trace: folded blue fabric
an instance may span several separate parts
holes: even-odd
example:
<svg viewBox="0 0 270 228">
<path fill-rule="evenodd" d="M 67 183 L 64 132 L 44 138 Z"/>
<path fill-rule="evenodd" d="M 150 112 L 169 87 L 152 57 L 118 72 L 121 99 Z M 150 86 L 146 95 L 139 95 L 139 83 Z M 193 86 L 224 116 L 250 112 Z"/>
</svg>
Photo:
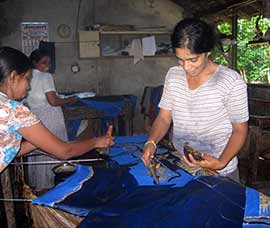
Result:
<svg viewBox="0 0 270 228">
<path fill-rule="evenodd" d="M 111 121 L 112 121 L 112 119 L 118 116 L 124 107 L 125 103 L 124 99 L 123 99 L 119 101 L 96 101 L 92 99 L 86 99 L 78 98 L 77 102 L 88 106 L 97 110 L 100 111 L 104 112 L 104 116 L 102 119 L 102 127 L 104 131 L 106 131 L 107 123 Z M 70 121 L 66 121 L 67 125 L 68 130 L 69 128 L 68 135 L 69 140 L 74 140 L 76 137 L 77 131 L 79 127 L 80 123 L 81 120 L 68 120 Z M 130 99 L 132 106 L 133 113 L 135 110 L 137 98 L 138 97 L 131 95 L 127 95 L 126 94 L 125 99 Z M 66 104 L 67 107 L 71 104 Z"/>
<path fill-rule="evenodd" d="M 77 135 L 77 132 L 79 128 L 81 121 L 82 120 L 68 120 L 67 122 L 66 120 L 66 125 L 68 132 L 67 130 L 68 136 L 69 141 L 75 140 Z"/>
<path fill-rule="evenodd" d="M 270 201 L 269 196 L 264 195 L 264 194 L 259 192 L 254 189 L 248 188 L 247 186 L 246 191 L 246 207 L 244 217 L 244 227 L 261 227 L 261 225 L 266 225 L 270 228 Z"/>
<path fill-rule="evenodd" d="M 82 103 L 97 110 L 105 112 L 104 113 L 106 118 L 107 117 L 117 117 L 123 108 L 125 104 L 124 100 L 120 101 L 107 102 L 101 101 L 97 101 L 89 99 L 84 99 L 78 98 L 78 102 Z"/>
</svg>

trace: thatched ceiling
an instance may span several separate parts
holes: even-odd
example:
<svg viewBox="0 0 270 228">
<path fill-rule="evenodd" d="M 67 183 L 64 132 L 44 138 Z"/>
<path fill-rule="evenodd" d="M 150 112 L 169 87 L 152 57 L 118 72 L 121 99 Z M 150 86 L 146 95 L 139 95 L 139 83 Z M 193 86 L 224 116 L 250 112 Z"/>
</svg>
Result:
<svg viewBox="0 0 270 228">
<path fill-rule="evenodd" d="M 216 22 L 226 21 L 230 20 L 232 15 L 234 9 L 240 18 L 249 18 L 250 16 L 259 15 L 263 8 L 266 1 L 264 0 L 172 0 L 185 9 L 185 16 L 189 16 L 204 17 Z"/>
</svg>

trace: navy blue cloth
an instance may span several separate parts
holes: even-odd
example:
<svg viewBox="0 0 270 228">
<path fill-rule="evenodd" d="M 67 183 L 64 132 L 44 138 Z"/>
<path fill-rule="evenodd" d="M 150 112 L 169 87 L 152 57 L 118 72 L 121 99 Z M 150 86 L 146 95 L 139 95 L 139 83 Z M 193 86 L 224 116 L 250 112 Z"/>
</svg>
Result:
<svg viewBox="0 0 270 228">
<path fill-rule="evenodd" d="M 261 193 L 253 189 L 246 188 L 226 177 L 204 177 L 192 176 L 181 169 L 174 171 L 163 168 L 159 174 L 160 178 L 160 185 L 155 185 L 148 171 L 140 160 L 142 146 L 147 137 L 143 136 L 129 137 L 116 137 L 116 145 L 108 152 L 112 160 L 107 164 L 107 168 L 98 167 L 94 168 L 78 165 L 75 173 L 50 191 L 34 200 L 32 204 L 39 204 L 54 207 L 79 216 L 87 216 L 79 226 L 80 228 L 89 227 L 206 227 L 245 227 L 260 228 L 269 226 L 270 222 L 269 213 L 269 198 L 262 197 Z"/>
<path fill-rule="evenodd" d="M 245 188 L 227 178 L 207 177 L 199 177 L 198 179 L 194 179 L 185 186 L 180 188 L 174 188 L 171 186 L 140 186 L 120 195 L 112 201 L 90 213 L 82 222 L 78 227 L 80 228 L 93 227 L 128 227 L 135 228 L 162 227 L 166 228 L 171 227 L 192 227 L 196 228 L 200 227 L 217 228 L 238 228 L 242 227 L 245 203 Z"/>
<path fill-rule="evenodd" d="M 153 120 L 151 121 L 154 121 L 158 114 L 160 109 L 158 106 L 159 103 L 162 95 L 163 90 L 163 86 L 164 85 L 153 88 L 151 95 L 150 102 L 153 106 L 154 107 L 153 110 L 153 118 L 152 116 Z"/>
<path fill-rule="evenodd" d="M 104 113 L 106 118 L 107 117 L 117 117 L 123 108 L 125 104 L 124 100 L 118 101 L 109 102 L 101 101 L 97 101 L 90 99 L 84 99 L 78 98 L 78 103 L 82 103 L 97 110 L 105 112 Z"/>
<path fill-rule="evenodd" d="M 68 136 L 69 141 L 75 140 L 77 135 L 77 131 L 78 131 L 81 121 L 82 120 L 77 119 L 79 120 L 72 120 L 66 121 L 66 125 Z"/>
<path fill-rule="evenodd" d="M 69 196 L 64 200 L 59 203 L 55 203 L 54 207 L 68 212 L 72 209 L 73 214 L 81 216 L 86 216 L 88 212 L 97 208 L 105 204 L 110 201 L 116 197 L 121 193 L 127 191 L 133 187 L 137 186 L 137 182 L 135 178 L 128 172 L 128 167 L 124 167 L 116 166 L 117 167 L 105 168 L 94 168 L 94 174 L 92 178 L 88 181 L 83 184 L 83 188 L 78 192 Z"/>
<path fill-rule="evenodd" d="M 101 120 L 101 126 L 103 130 L 105 133 L 108 126 L 108 123 L 112 122 L 113 119 L 119 116 L 120 112 L 121 112 L 125 105 L 125 103 L 124 99 L 129 99 L 131 102 L 132 106 L 132 110 L 134 113 L 136 105 L 137 97 L 133 95 L 125 95 L 120 97 L 122 98 L 117 100 L 111 101 L 102 101 L 101 99 L 95 100 L 94 98 L 90 99 L 84 98 L 83 99 L 79 98 L 77 102 L 79 105 L 83 104 L 100 111 L 104 112 L 104 116 Z M 74 140 L 76 137 L 77 131 L 80 125 L 80 120 L 68 120 L 70 121 L 66 121 L 66 123 L 68 131 L 68 136 L 69 140 Z M 120 135 L 126 135 L 126 133 L 124 127 L 124 121 L 120 119 L 119 120 L 119 126 Z M 67 104 L 66 106 L 70 105 L 71 104 Z"/>
</svg>

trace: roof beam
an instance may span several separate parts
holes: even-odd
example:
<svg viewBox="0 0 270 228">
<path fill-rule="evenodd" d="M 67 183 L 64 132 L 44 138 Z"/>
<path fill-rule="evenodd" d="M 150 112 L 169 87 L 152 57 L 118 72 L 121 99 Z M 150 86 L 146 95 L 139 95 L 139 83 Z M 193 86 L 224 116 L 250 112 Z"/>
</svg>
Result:
<svg viewBox="0 0 270 228">
<path fill-rule="evenodd" d="M 255 2 L 262 2 L 258 0 L 245 0 L 243 1 L 237 1 L 239 2 L 233 1 L 232 3 L 228 3 L 220 5 L 216 7 L 214 7 L 208 10 L 198 11 L 197 11 L 195 16 L 200 17 L 204 16 L 205 17 L 216 14 L 219 14 L 225 11 L 226 11 L 239 8 L 243 6 L 245 6 L 251 4 Z"/>
</svg>

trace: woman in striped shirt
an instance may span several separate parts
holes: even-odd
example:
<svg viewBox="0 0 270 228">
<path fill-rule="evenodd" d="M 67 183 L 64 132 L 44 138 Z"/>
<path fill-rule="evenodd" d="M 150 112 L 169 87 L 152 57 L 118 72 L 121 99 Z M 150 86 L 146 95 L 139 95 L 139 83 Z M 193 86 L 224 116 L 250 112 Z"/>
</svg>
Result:
<svg viewBox="0 0 270 228">
<path fill-rule="evenodd" d="M 178 62 L 178 66 L 170 68 L 166 76 L 163 93 L 159 104 L 160 110 L 150 132 L 148 140 L 145 145 L 142 159 L 145 165 L 149 165 L 150 157 L 155 155 L 156 144 L 166 133 L 173 122 L 173 143 L 178 151 L 182 153 L 184 144 L 187 143 L 192 147 L 202 152 L 202 160 L 196 160 L 190 154 L 189 157 L 183 156 L 184 161 L 191 167 L 198 167 L 207 168 L 216 171 L 221 175 L 230 177 L 239 182 L 239 175 L 237 167 L 237 155 L 244 143 L 247 135 L 248 127 L 247 122 L 249 117 L 247 99 L 247 87 L 241 76 L 235 71 L 224 66 L 216 64 L 209 58 L 216 40 L 214 31 L 210 25 L 198 19 L 192 18 L 188 18 L 179 22 L 176 26 L 173 33 L 172 40 Z"/>
</svg>

